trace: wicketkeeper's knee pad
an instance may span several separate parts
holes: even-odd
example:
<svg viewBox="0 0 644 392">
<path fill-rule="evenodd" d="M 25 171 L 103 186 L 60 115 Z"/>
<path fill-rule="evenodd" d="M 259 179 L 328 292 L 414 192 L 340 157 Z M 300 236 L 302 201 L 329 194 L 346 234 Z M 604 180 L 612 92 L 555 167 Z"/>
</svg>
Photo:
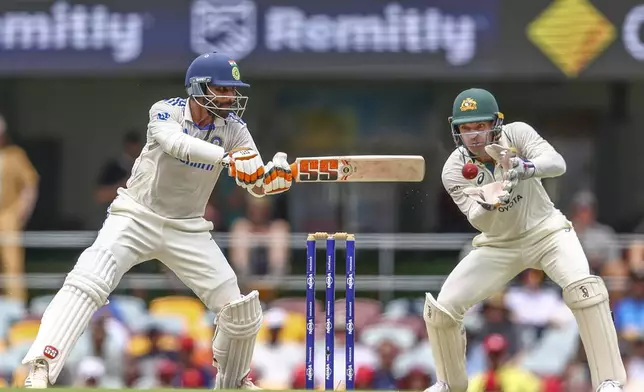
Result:
<svg viewBox="0 0 644 392">
<path fill-rule="evenodd" d="M 95 302 L 98 307 L 104 306 L 107 302 L 107 298 L 111 293 L 117 269 L 116 261 L 111 251 L 105 248 L 96 248 L 92 247 L 85 250 L 81 255 L 72 271 L 67 275 L 63 288 L 74 288 L 85 294 Z"/>
<path fill-rule="evenodd" d="M 468 387 L 468 379 L 466 369 L 466 358 L 465 354 L 466 344 L 465 331 L 462 324 L 432 297 L 431 293 L 426 293 L 426 299 L 424 309 L 424 318 L 426 325 L 429 340 L 436 367 L 436 372 L 438 380 L 448 384 L 451 392 L 465 392 Z"/>
<path fill-rule="evenodd" d="M 586 352 L 593 384 L 595 388 L 604 380 L 613 380 L 625 384 L 626 380 L 626 374 L 619 350 L 617 336 L 609 305 L 609 294 L 604 282 L 600 277 L 590 275 L 585 278 L 576 281 L 563 288 L 563 297 L 565 302 L 574 314 L 579 328 L 580 336 Z"/>
</svg>

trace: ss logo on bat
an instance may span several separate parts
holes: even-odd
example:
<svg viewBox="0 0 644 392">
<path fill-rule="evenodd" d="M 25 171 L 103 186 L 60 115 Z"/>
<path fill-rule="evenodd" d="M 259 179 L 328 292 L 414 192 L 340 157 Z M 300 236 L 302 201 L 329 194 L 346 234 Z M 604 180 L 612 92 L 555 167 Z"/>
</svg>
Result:
<svg viewBox="0 0 644 392">
<path fill-rule="evenodd" d="M 337 181 L 339 176 L 338 174 L 339 168 L 338 160 L 334 159 L 324 159 L 320 160 L 301 160 L 299 163 L 299 181 Z"/>
</svg>

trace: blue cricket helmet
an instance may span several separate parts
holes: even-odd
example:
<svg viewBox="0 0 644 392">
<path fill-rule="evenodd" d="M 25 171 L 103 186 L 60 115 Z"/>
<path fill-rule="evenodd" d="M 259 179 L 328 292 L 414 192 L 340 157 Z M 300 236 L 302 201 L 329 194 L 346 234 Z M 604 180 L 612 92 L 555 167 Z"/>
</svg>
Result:
<svg viewBox="0 0 644 392">
<path fill-rule="evenodd" d="M 235 88 L 235 96 L 229 96 L 217 95 L 207 87 L 209 86 L 226 87 L 250 87 L 250 85 L 242 81 L 239 68 L 235 61 L 225 54 L 213 52 L 201 55 L 192 61 L 186 73 L 185 80 L 185 85 L 187 93 L 190 97 L 199 98 L 203 98 L 203 100 L 195 100 L 201 105 L 217 116 L 225 118 L 230 112 L 240 117 L 245 109 L 248 97 L 241 95 Z M 233 104 L 228 107 L 221 107 L 216 103 L 217 99 L 233 99 Z"/>
</svg>

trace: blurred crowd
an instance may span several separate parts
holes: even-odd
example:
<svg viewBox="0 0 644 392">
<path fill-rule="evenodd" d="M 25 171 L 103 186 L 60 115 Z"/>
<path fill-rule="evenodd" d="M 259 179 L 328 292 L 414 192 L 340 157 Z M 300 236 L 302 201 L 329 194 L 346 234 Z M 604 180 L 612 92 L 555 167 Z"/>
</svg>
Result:
<svg viewBox="0 0 644 392">
<path fill-rule="evenodd" d="M 77 344 L 59 381 L 60 385 L 90 387 L 147 389 L 161 387 L 184 388 L 212 388 L 215 374 L 210 350 L 215 318 L 195 297 L 171 296 L 153 299 L 149 304 L 137 297 L 116 295 L 92 320 L 89 328 Z M 465 319 L 468 342 L 467 369 L 471 377 L 470 391 L 539 392 L 591 392 L 588 369 L 573 315 L 563 302 L 559 290 L 537 270 L 526 270 L 508 288 L 470 310 Z M 385 304 L 373 299 L 358 298 L 356 304 L 355 382 L 358 389 L 407 390 L 423 390 L 435 380 L 435 370 L 422 316 L 424 298 L 400 298 Z M 280 298 L 265 304 L 264 323 L 255 347 L 251 376 L 259 387 L 274 389 L 303 389 L 305 385 L 305 322 L 303 298 Z M 40 317 L 51 297 L 35 297 L 25 309 L 20 302 L 4 297 L 0 301 L 1 329 L 0 379 L 3 386 L 21 385 L 27 369 L 19 363 L 36 334 Z M 614 317 L 622 340 L 622 351 L 630 381 L 626 391 L 641 391 L 644 385 L 644 272 L 632 270 L 627 279 L 628 293 L 613 300 Z M 337 389 L 344 389 L 345 351 L 344 298 L 336 301 L 335 346 L 335 377 Z M 318 302 L 315 376 L 319 389 L 324 387 L 324 330 L 320 325 L 324 320 L 322 303 Z"/>
</svg>

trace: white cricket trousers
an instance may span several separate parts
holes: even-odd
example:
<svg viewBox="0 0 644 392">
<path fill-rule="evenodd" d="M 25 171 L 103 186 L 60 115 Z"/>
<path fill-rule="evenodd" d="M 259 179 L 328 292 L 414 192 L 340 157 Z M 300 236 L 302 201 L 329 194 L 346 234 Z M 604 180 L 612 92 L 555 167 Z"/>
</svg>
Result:
<svg viewBox="0 0 644 392">
<path fill-rule="evenodd" d="M 92 247 L 103 247 L 111 250 L 116 263 L 115 278 L 110 288 L 112 292 L 124 274 L 134 266 L 152 259 L 157 259 L 174 272 L 180 280 L 198 296 L 208 309 L 216 313 L 229 302 L 240 298 L 240 292 L 235 274 L 223 253 L 212 237 L 213 224 L 200 217 L 189 219 L 174 219 L 164 218 L 157 215 L 123 196 L 119 196 L 119 200 L 112 205 L 109 214 Z"/>
<path fill-rule="evenodd" d="M 49 305 L 42 319 L 38 336 L 22 362 L 27 363 L 35 359 L 45 359 L 49 364 L 50 383 L 54 383 L 75 343 L 84 331 L 96 310 L 107 303 L 107 298 L 117 286 L 124 274 L 135 265 L 156 258 L 173 271 L 181 281 L 197 295 L 208 309 L 216 313 L 226 304 L 241 297 L 235 274 L 225 257 L 211 236 L 212 224 L 203 218 L 181 219 L 163 218 L 125 196 L 118 196 L 110 208 L 110 212 L 94 243 L 82 253 L 73 269 L 68 275 L 63 286 Z"/>
<path fill-rule="evenodd" d="M 589 265 L 578 238 L 570 224 L 564 221 L 562 216 L 553 216 L 545 221 L 539 228 L 526 237 L 499 245 L 477 247 L 464 257 L 449 275 L 442 287 L 438 297 L 437 302 L 448 310 L 458 321 L 462 321 L 465 312 L 476 304 L 503 290 L 510 280 L 526 269 L 531 268 L 542 270 L 558 285 L 563 288 L 590 275 Z"/>
</svg>

